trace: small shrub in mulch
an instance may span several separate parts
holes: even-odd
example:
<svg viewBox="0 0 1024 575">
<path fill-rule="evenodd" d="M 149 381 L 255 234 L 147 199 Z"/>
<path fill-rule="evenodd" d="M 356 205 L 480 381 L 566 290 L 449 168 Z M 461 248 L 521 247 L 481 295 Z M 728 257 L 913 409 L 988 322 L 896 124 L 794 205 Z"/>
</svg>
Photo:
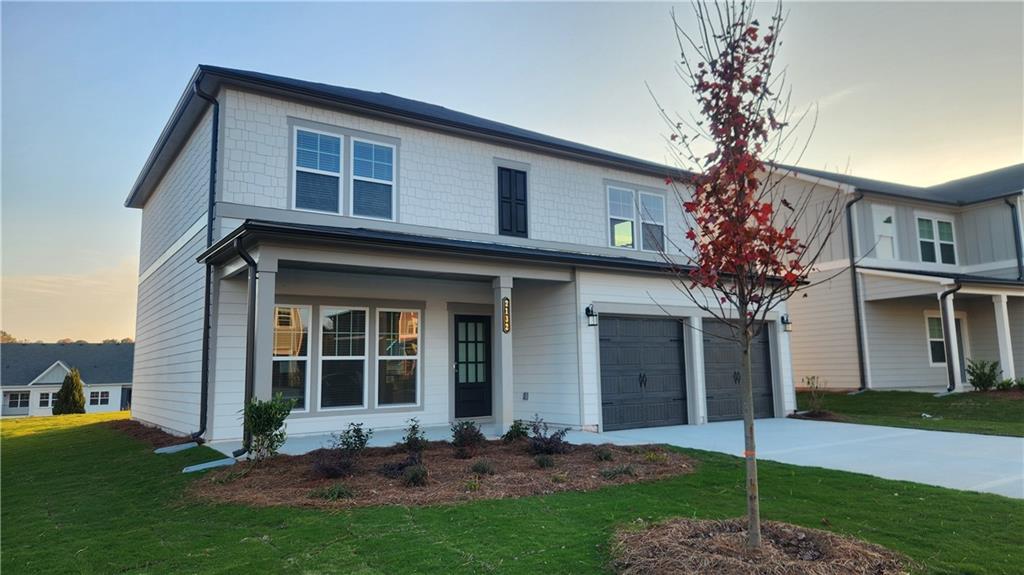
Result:
<svg viewBox="0 0 1024 575">
<path fill-rule="evenodd" d="M 109 427 L 127 435 L 137 440 L 148 444 L 155 448 L 159 448 L 184 443 L 191 440 L 186 437 L 180 437 L 172 435 L 156 427 L 148 426 L 133 420 L 116 420 L 106 423 Z"/>
<path fill-rule="evenodd" d="M 569 429 L 565 428 L 554 431 L 550 431 L 547 423 L 538 416 L 536 416 L 530 426 L 530 434 L 528 438 L 528 449 L 530 453 L 535 455 L 544 454 L 549 455 L 562 454 L 568 452 L 572 446 L 564 439 Z"/>
<path fill-rule="evenodd" d="M 893 575 L 908 573 L 913 564 L 903 556 L 877 545 L 834 533 L 771 521 L 762 523 L 762 549 L 752 551 L 746 548 L 745 518 L 724 521 L 677 519 L 653 525 L 630 526 L 616 533 L 612 543 L 612 569 L 620 575 L 641 575 L 671 573 L 712 573 L 724 575 Z"/>
<path fill-rule="evenodd" d="M 319 499 L 327 501 L 335 501 L 352 498 L 354 496 L 352 492 L 348 487 L 341 483 L 334 483 L 314 490 L 310 492 L 309 497 L 313 499 Z"/>
<path fill-rule="evenodd" d="M 424 465 L 420 464 L 407 466 L 402 473 L 402 483 L 407 487 L 422 487 L 427 485 L 428 479 L 428 470 Z"/>
<path fill-rule="evenodd" d="M 542 454 L 535 455 L 534 460 L 537 466 L 542 469 L 547 469 L 551 468 L 555 466 L 555 459 L 550 454 Z"/>
<path fill-rule="evenodd" d="M 624 476 L 633 476 L 637 473 L 632 465 L 627 464 L 625 465 L 620 465 L 602 469 L 600 472 L 601 477 L 607 480 L 612 480 Z"/>
<path fill-rule="evenodd" d="M 529 427 L 521 420 L 514 420 L 508 431 L 502 436 L 502 440 L 507 443 L 511 443 L 523 440 L 529 437 Z"/>
<path fill-rule="evenodd" d="M 472 465 L 470 469 L 474 474 L 482 476 L 485 475 L 495 475 L 495 470 L 494 466 L 489 460 L 479 460 Z"/>
<path fill-rule="evenodd" d="M 614 457 L 613 453 L 608 449 L 604 447 L 599 447 L 595 452 L 595 459 L 598 461 L 613 461 Z"/>
<path fill-rule="evenodd" d="M 403 477 L 407 468 L 415 466 L 420 466 L 422 462 L 422 451 L 412 451 L 407 454 L 405 458 L 399 461 L 384 463 L 378 467 L 378 473 L 383 476 L 392 479 Z"/>
</svg>

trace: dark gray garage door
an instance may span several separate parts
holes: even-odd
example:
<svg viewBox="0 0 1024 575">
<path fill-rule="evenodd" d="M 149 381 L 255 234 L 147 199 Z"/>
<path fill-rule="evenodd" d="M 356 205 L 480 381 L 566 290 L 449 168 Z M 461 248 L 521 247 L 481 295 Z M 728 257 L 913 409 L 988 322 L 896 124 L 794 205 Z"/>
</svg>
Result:
<svg viewBox="0 0 1024 575">
<path fill-rule="evenodd" d="M 686 423 L 686 408 L 682 325 L 676 320 L 660 318 L 613 317 L 601 315 L 599 324 L 603 423 L 603 430 L 610 430 L 671 425 Z"/>
<path fill-rule="evenodd" d="M 706 319 L 703 324 L 705 375 L 708 417 L 708 421 L 717 421 L 742 419 L 742 411 L 740 397 L 740 386 L 734 381 L 734 373 L 738 371 L 742 372 L 742 355 L 738 343 L 715 336 L 731 336 L 729 326 L 723 322 Z M 755 416 L 759 418 L 773 417 L 774 413 L 768 329 L 761 330 L 752 345 L 752 363 Z"/>
</svg>

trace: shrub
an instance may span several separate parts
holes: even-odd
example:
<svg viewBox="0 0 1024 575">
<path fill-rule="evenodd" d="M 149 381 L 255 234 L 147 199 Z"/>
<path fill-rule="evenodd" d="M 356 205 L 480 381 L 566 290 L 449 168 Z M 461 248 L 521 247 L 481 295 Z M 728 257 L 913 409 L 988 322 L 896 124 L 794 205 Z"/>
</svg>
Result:
<svg viewBox="0 0 1024 575">
<path fill-rule="evenodd" d="M 397 462 L 383 464 L 378 469 L 378 473 L 392 479 L 402 477 L 406 469 L 413 466 L 421 465 L 422 461 L 421 452 L 409 452 L 404 460 Z"/>
<path fill-rule="evenodd" d="M 335 501 L 343 499 L 348 499 L 353 497 L 353 493 L 348 487 L 341 483 L 335 483 L 314 490 L 309 494 L 309 498 L 314 499 L 320 499 L 330 501 Z"/>
<path fill-rule="evenodd" d="M 359 457 L 365 449 L 369 441 L 373 434 L 373 430 L 369 429 L 363 430 L 363 423 L 350 423 L 347 429 L 338 434 L 332 435 L 333 443 L 332 447 L 341 451 L 347 456 L 354 459 Z"/>
<path fill-rule="evenodd" d="M 470 479 L 465 482 L 465 487 L 466 491 L 471 492 L 477 492 L 480 488 L 480 484 L 479 480 L 475 479 Z"/>
<path fill-rule="evenodd" d="M 632 465 L 626 464 L 603 469 L 600 471 L 600 475 L 607 480 L 612 480 L 624 476 L 629 476 L 631 477 L 636 475 L 635 470 Z"/>
<path fill-rule="evenodd" d="M 495 469 L 493 465 L 490 461 L 485 460 L 481 460 L 474 463 L 470 468 L 470 469 L 474 474 L 482 476 L 485 475 L 492 475 L 495 473 Z"/>
<path fill-rule="evenodd" d="M 644 460 L 649 463 L 662 464 L 667 463 L 669 458 L 667 453 L 652 450 L 644 452 Z"/>
<path fill-rule="evenodd" d="M 1000 391 L 1009 391 L 1013 389 L 1015 385 L 1015 381 L 1011 379 L 1007 378 L 999 381 L 996 385 L 996 389 Z"/>
<path fill-rule="evenodd" d="M 410 453 L 421 453 L 428 443 L 417 418 L 412 418 L 407 421 L 408 425 L 405 430 L 405 434 L 402 439 L 401 445 Z"/>
<path fill-rule="evenodd" d="M 551 455 L 547 454 L 539 454 L 535 456 L 534 460 L 538 467 L 542 469 L 552 468 L 555 464 L 555 460 Z"/>
<path fill-rule="evenodd" d="M 539 416 L 535 415 L 535 418 L 530 426 L 531 434 L 528 440 L 528 449 L 530 454 L 548 454 L 548 455 L 565 453 L 570 450 L 571 445 L 564 440 L 569 428 L 565 428 L 549 433 L 548 425 Z"/>
<path fill-rule="evenodd" d="M 276 454 L 285 441 L 286 435 L 284 427 L 286 418 L 289 416 L 294 405 L 294 400 L 284 398 L 279 392 L 273 399 L 265 401 L 253 398 L 249 404 L 245 406 L 243 413 L 244 424 L 251 434 L 250 456 L 253 461 L 258 463 Z"/>
<path fill-rule="evenodd" d="M 72 368 L 63 380 L 62 385 L 57 395 L 57 402 L 53 406 L 51 411 L 53 415 L 82 413 L 86 413 L 85 406 L 85 399 L 83 387 L 81 380 L 80 374 L 77 368 Z"/>
<path fill-rule="evenodd" d="M 825 381 L 816 376 L 805 376 L 802 381 L 804 386 L 808 392 L 808 411 L 812 414 L 821 414 L 824 410 L 824 393 Z"/>
<path fill-rule="evenodd" d="M 561 472 L 563 473 L 553 473 L 551 476 L 551 482 L 558 484 L 562 484 L 568 482 L 569 477 L 567 473 Z"/>
<path fill-rule="evenodd" d="M 1014 385 L 1017 390 L 1024 391 L 1024 376 L 1020 377 L 1019 377 L 1015 379 Z"/>
<path fill-rule="evenodd" d="M 424 486 L 427 484 L 428 474 L 427 468 L 421 464 L 414 465 L 411 465 L 405 468 L 402 474 L 402 483 L 407 487 L 415 487 Z"/>
<path fill-rule="evenodd" d="M 316 453 L 312 466 L 312 470 L 315 475 L 326 478 L 335 478 L 344 477 L 352 474 L 355 469 L 355 459 L 346 455 L 343 451 L 335 449 L 322 449 Z"/>
<path fill-rule="evenodd" d="M 529 436 L 529 427 L 521 420 L 514 420 L 514 421 L 506 433 L 502 436 L 502 440 L 506 443 L 510 443 L 524 439 Z"/>
<path fill-rule="evenodd" d="M 611 450 L 605 447 L 599 447 L 595 452 L 595 459 L 598 461 L 612 461 L 614 458 L 613 454 Z"/>
<path fill-rule="evenodd" d="M 452 436 L 452 445 L 458 448 L 466 449 L 471 452 L 483 444 L 487 440 L 477 424 L 473 421 L 460 421 L 452 424 L 451 428 Z"/>
<path fill-rule="evenodd" d="M 966 369 L 969 383 L 976 389 L 980 391 L 990 391 L 997 383 L 1001 372 L 998 362 L 994 361 L 978 360 L 969 359 Z"/>
</svg>

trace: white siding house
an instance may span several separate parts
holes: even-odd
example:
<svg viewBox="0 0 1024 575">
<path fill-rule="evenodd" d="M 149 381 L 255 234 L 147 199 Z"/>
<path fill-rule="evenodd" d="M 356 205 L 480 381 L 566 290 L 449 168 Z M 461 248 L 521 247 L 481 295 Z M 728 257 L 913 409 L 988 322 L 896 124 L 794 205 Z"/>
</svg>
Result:
<svg viewBox="0 0 1024 575">
<path fill-rule="evenodd" d="M 75 367 L 79 370 L 83 385 L 86 413 L 116 411 L 129 408 L 131 403 L 132 367 L 134 344 L 30 344 L 13 343 L 0 345 L 0 359 L 2 366 L 0 377 L 3 393 L 3 401 L 0 411 L 5 416 L 49 416 L 66 375 Z"/>
</svg>

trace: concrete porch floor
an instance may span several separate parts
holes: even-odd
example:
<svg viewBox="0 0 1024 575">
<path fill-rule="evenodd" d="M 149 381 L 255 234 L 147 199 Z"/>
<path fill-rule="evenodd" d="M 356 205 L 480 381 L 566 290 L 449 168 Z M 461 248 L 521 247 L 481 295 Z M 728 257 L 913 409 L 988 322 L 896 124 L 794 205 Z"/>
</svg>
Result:
<svg viewBox="0 0 1024 575">
<path fill-rule="evenodd" d="M 759 458 L 797 465 L 827 468 L 957 489 L 993 493 L 1015 498 L 1024 498 L 1024 438 L 991 436 L 791 419 L 763 419 L 756 422 Z M 743 449 L 742 422 L 732 421 L 695 426 L 677 426 L 596 433 L 572 431 L 567 436 L 568 441 L 579 444 L 613 443 L 618 445 L 665 444 L 741 456 Z M 330 435 L 290 436 L 281 452 L 299 454 L 330 445 Z M 398 442 L 403 434 L 403 430 L 383 430 L 374 433 L 371 446 L 387 446 Z M 429 440 L 450 439 L 450 428 L 438 426 L 423 429 Z M 228 455 L 241 446 L 241 441 L 212 442 L 210 446 Z M 482 429 L 489 438 L 498 437 L 493 424 L 483 424 Z"/>
</svg>

